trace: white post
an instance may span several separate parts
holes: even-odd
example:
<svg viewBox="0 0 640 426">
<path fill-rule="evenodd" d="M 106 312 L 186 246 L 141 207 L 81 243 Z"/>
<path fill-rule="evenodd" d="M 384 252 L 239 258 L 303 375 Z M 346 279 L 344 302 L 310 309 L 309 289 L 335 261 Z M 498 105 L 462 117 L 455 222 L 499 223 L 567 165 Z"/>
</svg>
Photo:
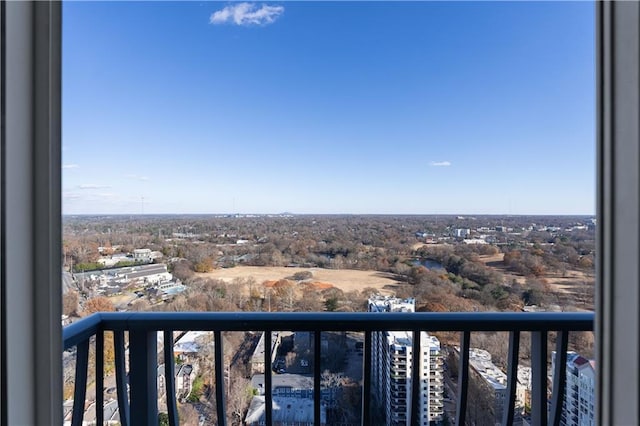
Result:
<svg viewBox="0 0 640 426">
<path fill-rule="evenodd" d="M 2 194 L 0 206 L 2 210 L 0 268 L 2 317 L 0 321 L 1 344 L 0 357 L 2 383 L 0 387 L 0 414 L 2 424 L 29 425 L 62 424 L 61 321 L 61 228 L 60 185 L 61 165 L 60 128 L 61 2 L 20 2 L 2 1 L 0 5 L 0 35 L 3 47 L 0 52 L 2 126 L 0 135 L 1 151 Z"/>
<path fill-rule="evenodd" d="M 623 425 L 640 424 L 639 406 L 640 394 L 640 193 L 640 2 L 604 1 L 594 3 L 597 9 L 598 85 L 598 214 L 596 334 L 597 348 L 597 378 L 596 425 Z"/>
</svg>

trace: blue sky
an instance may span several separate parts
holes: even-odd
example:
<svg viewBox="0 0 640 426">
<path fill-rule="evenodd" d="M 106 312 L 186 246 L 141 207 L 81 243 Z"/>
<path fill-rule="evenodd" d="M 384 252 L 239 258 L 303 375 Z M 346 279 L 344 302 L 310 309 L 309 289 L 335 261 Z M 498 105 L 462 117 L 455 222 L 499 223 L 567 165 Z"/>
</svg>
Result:
<svg viewBox="0 0 640 426">
<path fill-rule="evenodd" d="M 63 210 L 65 214 L 164 213 L 324 213 L 593 214 L 595 207 L 595 88 L 594 7 L 592 3 L 424 2 L 319 2 L 241 3 L 201 2 L 65 2 L 63 9 Z"/>
</svg>

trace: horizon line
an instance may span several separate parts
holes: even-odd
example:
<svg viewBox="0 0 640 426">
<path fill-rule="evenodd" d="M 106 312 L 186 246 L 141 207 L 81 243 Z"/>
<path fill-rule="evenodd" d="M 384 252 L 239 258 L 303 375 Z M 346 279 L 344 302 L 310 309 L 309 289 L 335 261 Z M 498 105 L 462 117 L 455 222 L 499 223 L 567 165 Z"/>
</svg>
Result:
<svg viewBox="0 0 640 426">
<path fill-rule="evenodd" d="M 62 216 L 249 216 L 247 215 L 255 216 L 457 216 L 462 217 L 485 216 L 509 216 L 513 217 L 524 216 L 588 216 L 595 217 L 596 213 L 295 213 L 291 212 L 269 213 L 240 213 L 235 213 L 62 213 Z"/>
</svg>

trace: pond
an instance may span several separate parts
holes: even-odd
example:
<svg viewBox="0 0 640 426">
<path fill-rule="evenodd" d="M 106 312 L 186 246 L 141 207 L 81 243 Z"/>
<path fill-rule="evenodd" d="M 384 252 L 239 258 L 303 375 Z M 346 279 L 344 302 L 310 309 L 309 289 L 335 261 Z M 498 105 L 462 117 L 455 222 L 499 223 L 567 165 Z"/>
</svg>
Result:
<svg viewBox="0 0 640 426">
<path fill-rule="evenodd" d="M 417 266 L 420 265 L 426 267 L 427 269 L 434 270 L 438 270 L 446 272 L 446 270 L 441 263 L 438 262 L 434 260 L 425 258 L 417 258 L 412 261 L 412 264 Z"/>
</svg>

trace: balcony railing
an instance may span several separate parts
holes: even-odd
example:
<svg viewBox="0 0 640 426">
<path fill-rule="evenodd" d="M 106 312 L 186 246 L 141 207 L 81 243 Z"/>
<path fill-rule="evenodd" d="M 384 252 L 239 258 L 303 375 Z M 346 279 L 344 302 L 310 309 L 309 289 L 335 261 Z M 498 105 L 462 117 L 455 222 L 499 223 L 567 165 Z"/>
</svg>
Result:
<svg viewBox="0 0 640 426">
<path fill-rule="evenodd" d="M 321 395 L 321 331 L 360 331 L 365 333 L 363 371 L 362 425 L 372 425 L 370 405 L 375 393 L 371 383 L 372 347 L 372 333 L 376 331 L 412 331 L 414 347 L 420 347 L 421 332 L 450 331 L 461 333 L 458 373 L 456 425 L 465 425 L 469 373 L 469 346 L 471 332 L 503 331 L 509 333 L 507 384 L 507 399 L 502 424 L 513 424 L 515 404 L 520 333 L 531 332 L 532 387 L 531 400 L 532 424 L 544 426 L 548 423 L 559 425 L 565 384 L 566 358 L 569 331 L 592 331 L 594 316 L 590 313 L 98 313 L 65 327 L 64 332 L 64 350 L 77 346 L 74 400 L 71 424 L 82 425 L 86 395 L 90 343 L 95 335 L 96 371 L 96 424 L 103 425 L 103 408 L 104 332 L 113 330 L 117 397 L 121 425 L 125 426 L 158 425 L 157 390 L 157 331 L 164 332 L 164 360 L 173 360 L 173 331 L 192 330 L 212 331 L 214 335 L 214 366 L 216 378 L 222 378 L 224 373 L 222 339 L 222 331 L 265 331 L 265 348 L 271 347 L 272 331 L 314 331 L 314 395 Z M 170 425 L 178 425 L 174 367 L 173 362 L 165 362 L 165 382 Z M 555 380 L 549 411 L 547 397 L 547 348 L 549 332 L 556 332 Z M 419 368 L 412 368 L 410 418 L 413 425 L 421 424 Z M 218 425 L 226 425 L 224 380 L 215 379 L 215 390 Z M 272 425 L 272 371 L 265 367 L 265 424 Z M 314 425 L 321 425 L 321 397 L 314 399 Z M 125 350 L 125 331 L 129 336 L 129 389 L 127 389 Z M 270 351 L 265 351 L 265 365 L 271 365 Z M 420 357 L 414 357 L 411 365 L 422 362 Z"/>
</svg>

